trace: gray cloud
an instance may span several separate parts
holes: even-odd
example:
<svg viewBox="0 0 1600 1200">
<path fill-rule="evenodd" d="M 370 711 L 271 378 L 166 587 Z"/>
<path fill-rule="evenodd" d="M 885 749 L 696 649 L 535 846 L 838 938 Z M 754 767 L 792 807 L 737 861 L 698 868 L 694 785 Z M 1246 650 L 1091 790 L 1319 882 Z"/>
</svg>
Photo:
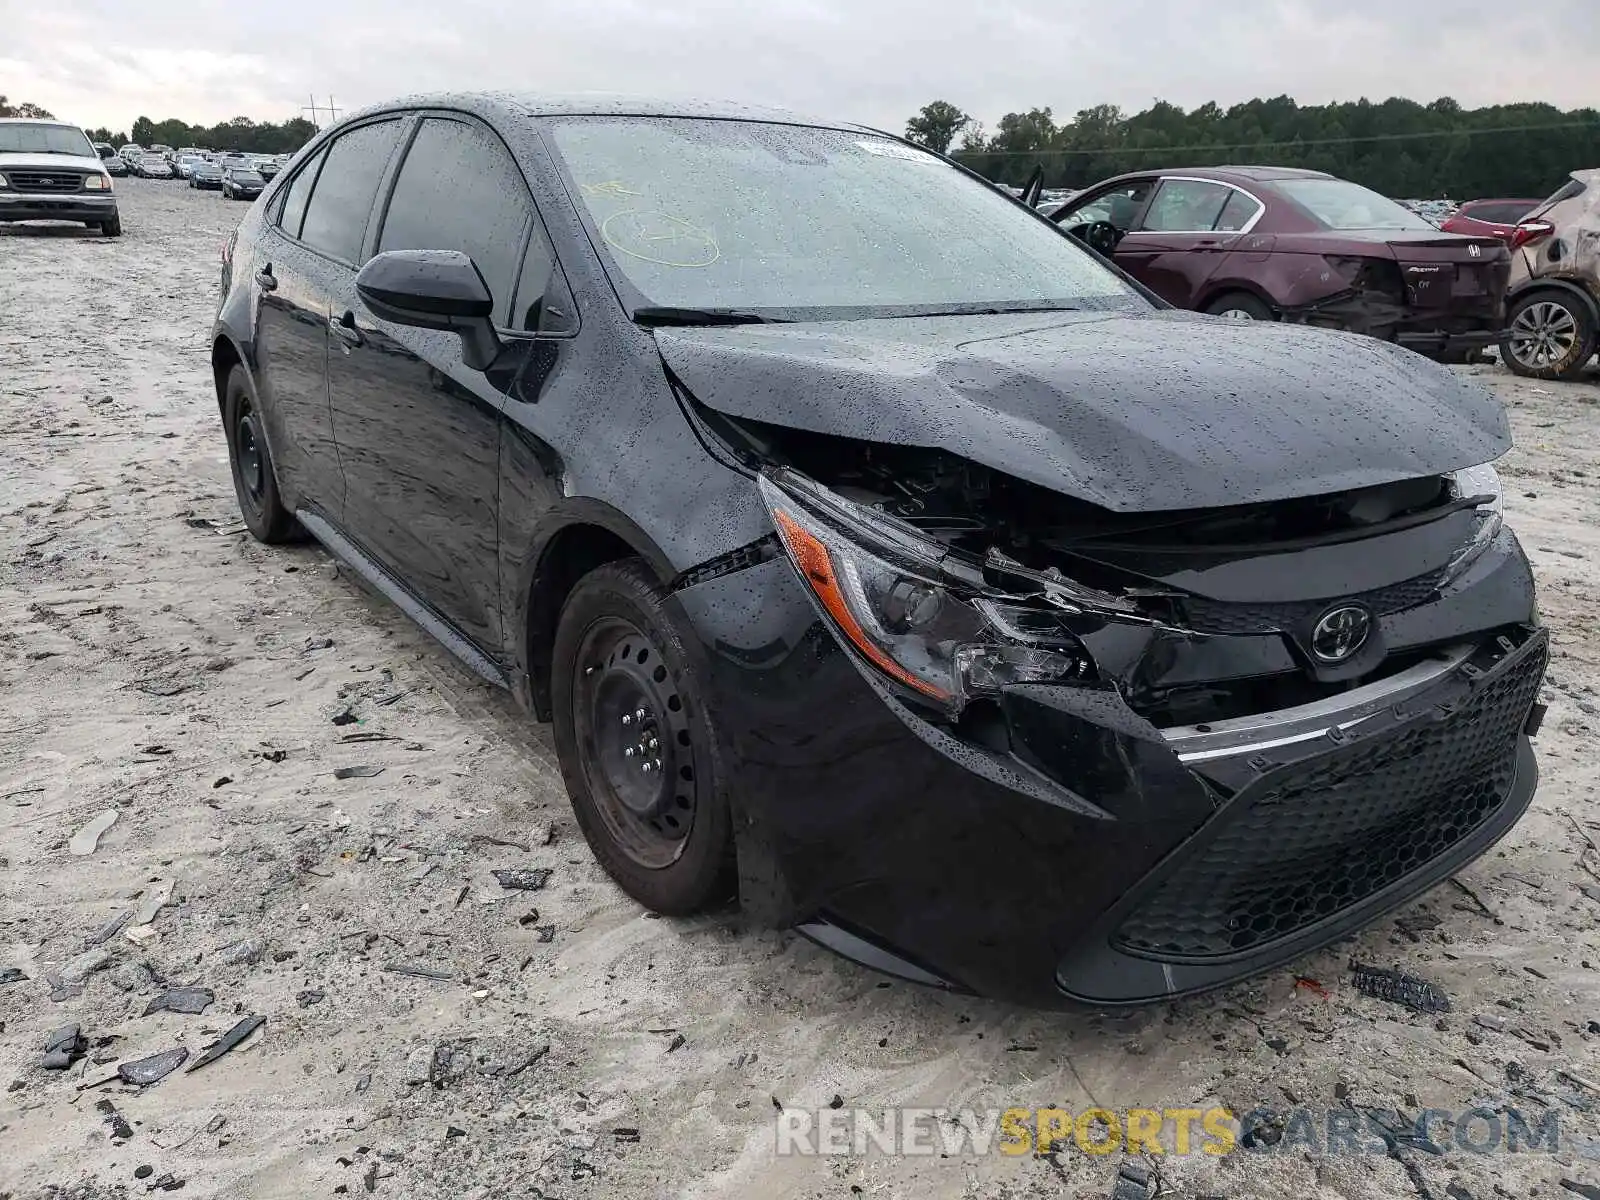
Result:
<svg viewBox="0 0 1600 1200">
<path fill-rule="evenodd" d="M 84 125 L 126 129 L 136 115 L 213 122 L 237 115 L 280 120 L 297 114 L 311 92 L 349 109 L 408 92 L 439 89 L 602 90 L 764 102 L 894 128 L 930 98 L 946 98 L 992 125 L 1006 111 L 1050 104 L 1059 117 L 1104 101 L 1135 110 L 1160 97 L 1186 107 L 1287 93 L 1304 103 L 1401 95 L 1424 101 L 1448 94 L 1467 106 L 1533 99 L 1573 108 L 1593 102 L 1592 55 L 1572 48 L 1600 45 L 1600 7 L 1591 0 L 1545 0 L 1514 19 L 1499 0 L 1123 0 L 1099 5 L 1036 0 L 957 4 L 949 0 L 510 0 L 274 0 L 269 5 L 202 0 L 53 0 L 9 6 L 0 53 L 0 84 L 13 99 L 29 99 Z"/>
</svg>

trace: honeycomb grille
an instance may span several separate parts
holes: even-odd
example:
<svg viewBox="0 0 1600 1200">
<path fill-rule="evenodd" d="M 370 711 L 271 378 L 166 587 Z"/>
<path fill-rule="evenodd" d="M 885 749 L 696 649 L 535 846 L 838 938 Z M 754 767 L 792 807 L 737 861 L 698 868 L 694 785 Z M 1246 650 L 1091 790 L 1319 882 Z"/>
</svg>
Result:
<svg viewBox="0 0 1600 1200">
<path fill-rule="evenodd" d="M 1160 957 L 1199 958 L 1235 954 L 1292 934 L 1361 901 L 1438 857 L 1489 819 L 1502 804 L 1514 772 L 1517 741 L 1543 675 L 1547 648 L 1541 643 L 1442 719 L 1425 719 L 1382 739 L 1361 741 L 1271 773 L 1241 792 L 1215 819 L 1216 833 L 1133 911 L 1113 937 L 1125 949 Z"/>
<path fill-rule="evenodd" d="M 1185 597 L 1182 604 L 1188 627 L 1200 632 L 1243 635 L 1286 632 L 1310 620 L 1333 605 L 1341 603 L 1360 604 L 1381 615 L 1417 606 L 1427 601 L 1437 589 L 1442 573 L 1432 572 L 1381 589 L 1337 599 L 1271 604 L 1234 604 L 1195 596 Z"/>
</svg>

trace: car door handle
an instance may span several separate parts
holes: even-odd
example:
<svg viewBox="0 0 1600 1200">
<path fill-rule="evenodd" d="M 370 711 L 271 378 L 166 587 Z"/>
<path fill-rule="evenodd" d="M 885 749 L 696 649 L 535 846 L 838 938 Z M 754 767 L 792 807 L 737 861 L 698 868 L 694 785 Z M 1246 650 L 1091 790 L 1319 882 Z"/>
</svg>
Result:
<svg viewBox="0 0 1600 1200">
<path fill-rule="evenodd" d="M 364 344 L 364 337 L 356 326 L 355 317 L 352 311 L 347 310 L 341 317 L 329 317 L 329 329 L 349 347 L 358 347 Z"/>
<path fill-rule="evenodd" d="M 278 282 L 272 272 L 271 265 L 267 265 L 255 272 L 254 277 L 256 283 L 266 291 L 276 290 Z"/>
</svg>

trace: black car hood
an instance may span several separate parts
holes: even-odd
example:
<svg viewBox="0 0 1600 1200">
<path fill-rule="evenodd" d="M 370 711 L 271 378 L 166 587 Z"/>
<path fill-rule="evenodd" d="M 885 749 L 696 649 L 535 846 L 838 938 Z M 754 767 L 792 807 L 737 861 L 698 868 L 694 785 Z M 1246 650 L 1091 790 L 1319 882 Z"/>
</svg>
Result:
<svg viewBox="0 0 1600 1200">
<path fill-rule="evenodd" d="M 700 403 L 730 416 L 873 442 L 936 448 L 1117 512 L 1215 507 L 1323 494 L 1457 469 L 1496 459 L 1512 445 L 1504 409 L 1488 391 L 1413 353 L 1370 338 L 1297 326 L 1226 320 L 1164 310 L 1146 313 L 1065 312 L 660 329 L 654 332 L 664 362 Z"/>
</svg>

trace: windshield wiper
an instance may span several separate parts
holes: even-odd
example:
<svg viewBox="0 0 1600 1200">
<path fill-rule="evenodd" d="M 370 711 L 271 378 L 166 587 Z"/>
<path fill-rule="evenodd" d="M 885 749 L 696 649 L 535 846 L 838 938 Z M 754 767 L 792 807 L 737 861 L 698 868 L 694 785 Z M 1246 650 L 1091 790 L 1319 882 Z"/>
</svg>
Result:
<svg viewBox="0 0 1600 1200">
<path fill-rule="evenodd" d="M 663 306 L 642 306 L 633 310 L 632 319 L 639 324 L 649 326 L 701 326 L 740 325 L 762 323 L 782 323 L 781 319 L 763 316 L 753 312 L 725 309 L 705 309 L 689 307 Z"/>
</svg>

